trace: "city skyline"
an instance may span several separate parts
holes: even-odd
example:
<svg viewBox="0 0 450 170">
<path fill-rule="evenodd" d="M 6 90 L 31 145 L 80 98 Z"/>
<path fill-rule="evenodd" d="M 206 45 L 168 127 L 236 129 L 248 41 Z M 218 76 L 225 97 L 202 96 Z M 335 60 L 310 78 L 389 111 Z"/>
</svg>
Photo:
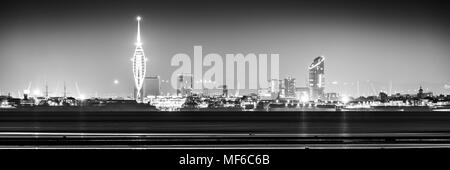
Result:
<svg viewBox="0 0 450 170">
<path fill-rule="evenodd" d="M 182 168 L 275 168 L 280 165 L 291 167 L 319 166 L 323 164 L 362 167 L 356 158 L 367 160 L 367 165 L 390 166 L 394 161 L 404 165 L 424 161 L 417 152 L 405 161 L 398 160 L 403 156 L 391 152 L 397 150 L 444 150 L 450 148 L 450 48 L 450 1 L 446 0 L 38 0 L 3 0 L 0 6 L 0 151 L 23 151 L 32 150 L 33 154 L 4 155 L 25 163 L 55 164 L 55 158 L 34 154 L 38 150 L 57 152 L 52 154 L 64 160 L 63 165 L 81 165 L 86 167 L 88 162 L 100 162 L 100 165 L 142 165 L 152 168 L 156 166 Z M 359 153 L 364 149 L 390 151 L 385 155 L 369 158 Z M 355 153 L 355 157 L 323 153 L 327 149 Z M 68 156 L 79 150 L 82 155 L 73 158 L 62 156 L 59 152 L 69 151 Z M 128 150 L 147 154 L 133 158 L 133 154 L 116 154 Z M 98 154 L 86 154 L 83 150 L 106 153 L 106 157 Z M 130 164 L 123 159 L 133 160 Z M 32 160 L 24 160 L 28 155 Z M 45 161 L 36 160 L 42 157 Z"/>
<path fill-rule="evenodd" d="M 224 7 L 199 3 L 199 7 L 182 3 L 181 5 L 195 9 L 211 9 L 204 12 L 210 16 L 180 8 L 180 12 L 175 12 L 163 2 L 158 2 L 154 5 L 144 3 L 144 8 L 139 8 L 133 3 L 125 5 L 123 11 L 114 13 L 117 7 L 103 7 L 96 13 L 91 8 L 83 9 L 94 14 L 87 16 L 78 13 L 83 10 L 76 6 L 70 11 L 56 10 L 48 14 L 42 12 L 59 5 L 39 8 L 24 7 L 11 3 L 12 8 L 23 12 L 14 13 L 11 9 L 4 10 L 0 20 L 6 26 L 0 29 L 0 55 L 0 90 L 1 94 L 22 92 L 32 82 L 33 89 L 44 90 L 46 81 L 51 92 L 62 94 L 62 83 L 67 82 L 68 91 L 76 94 L 75 82 L 85 94 L 97 93 L 102 95 L 115 93 L 119 95 L 130 94 L 133 84 L 129 61 L 135 30 L 132 19 L 138 14 L 146 18 L 142 38 L 146 43 L 143 48 L 150 52 L 147 57 L 151 61 L 147 70 L 148 74 L 161 76 L 161 80 L 168 80 L 176 67 L 170 67 L 170 58 L 177 53 L 186 53 L 193 57 L 192 50 L 194 45 L 203 45 L 204 53 L 216 53 L 223 55 L 230 53 L 278 53 L 280 57 L 280 80 L 290 75 L 296 79 L 297 87 L 305 87 L 308 76 L 308 67 L 312 59 L 321 55 L 326 56 L 326 92 L 356 94 L 356 82 L 359 82 L 361 95 L 367 95 L 377 91 L 389 91 L 407 93 L 415 93 L 420 85 L 437 94 L 449 94 L 449 57 L 447 24 L 443 22 L 440 8 L 427 4 L 421 12 L 414 12 L 420 3 L 399 8 L 413 17 L 409 17 L 390 11 L 396 8 L 381 8 L 388 13 L 360 12 L 361 16 L 352 18 L 339 5 L 331 4 L 326 9 L 334 9 L 318 15 L 314 12 L 325 10 L 313 4 L 308 4 L 304 7 L 294 3 L 292 8 L 288 8 L 282 11 L 275 6 L 272 12 L 266 12 L 269 2 L 250 8 L 254 15 L 248 15 L 240 10 L 252 5 L 245 3 L 238 6 L 236 1 Z M 231 6 L 231 16 L 223 16 L 216 13 L 225 11 Z M 99 67 L 95 65 L 102 62 L 109 63 Z M 363 4 L 363 8 L 373 9 L 367 4 Z M 263 13 L 272 14 L 267 19 Z M 186 12 L 185 16 L 174 15 Z M 44 19 L 41 15 L 50 15 Z M 116 79 L 121 83 L 113 83 Z M 290 4 L 280 4 L 284 7 Z M 91 6 L 96 7 L 95 1 Z"/>
</svg>

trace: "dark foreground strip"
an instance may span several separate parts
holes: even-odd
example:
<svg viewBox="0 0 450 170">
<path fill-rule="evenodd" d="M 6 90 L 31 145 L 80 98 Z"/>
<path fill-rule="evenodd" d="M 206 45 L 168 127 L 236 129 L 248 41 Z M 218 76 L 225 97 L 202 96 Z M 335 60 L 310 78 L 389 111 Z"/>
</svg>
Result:
<svg viewBox="0 0 450 170">
<path fill-rule="evenodd" d="M 410 134 L 363 134 L 343 135 L 328 135 L 324 134 L 320 135 L 278 134 L 149 134 L 141 133 L 143 134 L 91 133 L 42 133 L 12 132 L 10 133 L 4 132 L 0 134 L 0 148 L 40 148 L 44 149 L 61 148 L 76 148 L 87 149 L 91 148 L 122 149 L 132 148 L 141 149 L 168 149 L 172 148 L 181 149 L 197 149 L 208 148 L 225 149 L 229 148 L 238 149 L 242 148 L 249 149 L 253 148 L 257 149 L 288 148 L 385 148 L 450 148 L 450 135 L 446 133 Z"/>
</svg>

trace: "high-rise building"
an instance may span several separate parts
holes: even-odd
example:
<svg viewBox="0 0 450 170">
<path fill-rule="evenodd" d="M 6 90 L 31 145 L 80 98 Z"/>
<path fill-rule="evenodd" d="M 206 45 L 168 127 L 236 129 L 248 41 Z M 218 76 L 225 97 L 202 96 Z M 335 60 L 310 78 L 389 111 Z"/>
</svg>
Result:
<svg viewBox="0 0 450 170">
<path fill-rule="evenodd" d="M 146 70 L 146 65 L 147 59 L 144 53 L 140 36 L 140 23 L 141 17 L 138 16 L 137 19 L 138 23 L 137 34 L 137 39 L 135 51 L 132 60 L 131 58 L 133 68 L 133 72 L 135 83 L 135 93 L 134 91 L 135 96 L 135 100 L 138 102 L 143 102 L 142 88 L 143 86 Z"/>
<path fill-rule="evenodd" d="M 309 69 L 309 80 L 310 96 L 310 100 L 314 101 L 323 99 L 324 95 L 325 82 L 324 67 L 324 63 L 325 57 L 323 56 L 319 56 L 314 59 L 313 63 L 309 66 L 308 71 Z"/>
<path fill-rule="evenodd" d="M 271 79 L 270 81 L 269 79 L 269 84 L 270 90 L 269 90 L 271 94 L 272 97 L 277 97 L 281 95 L 281 87 L 280 80 L 278 79 Z"/>
<path fill-rule="evenodd" d="M 142 94 L 146 97 L 151 96 L 157 96 L 161 95 L 161 87 L 160 76 L 147 76 L 149 77 L 145 77 L 144 82 L 143 90 L 144 94 Z"/>
<path fill-rule="evenodd" d="M 293 78 L 290 76 L 288 76 L 288 77 L 284 79 L 284 88 L 285 94 L 284 92 L 285 97 L 295 97 L 296 86 L 295 85 L 295 78 Z"/>
<path fill-rule="evenodd" d="M 279 80 L 277 79 L 271 79 L 270 81 L 269 79 L 270 88 L 270 92 L 273 93 L 278 93 L 280 90 Z"/>
</svg>

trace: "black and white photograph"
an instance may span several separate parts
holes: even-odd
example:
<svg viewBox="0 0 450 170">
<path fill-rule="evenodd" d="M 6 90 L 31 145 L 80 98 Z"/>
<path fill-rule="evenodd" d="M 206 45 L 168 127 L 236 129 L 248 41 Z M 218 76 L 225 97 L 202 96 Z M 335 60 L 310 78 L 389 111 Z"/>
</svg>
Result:
<svg viewBox="0 0 450 170">
<path fill-rule="evenodd" d="M 136 152 L 151 157 L 145 161 L 175 168 L 274 168 L 284 165 L 299 167 L 305 165 L 304 157 L 325 159 L 339 157 L 340 152 L 358 152 L 349 157 L 360 157 L 360 151 L 372 150 L 382 155 L 392 155 L 392 151 L 417 150 L 450 150 L 450 23 L 449 17 L 450 5 L 443 0 L 382 0 L 378 1 L 320 0 L 279 1 L 275 0 L 83 0 L 5 0 L 0 5 L 0 152 L 32 152 L 35 158 L 43 151 L 55 155 L 84 151 L 106 153 L 118 161 Z"/>
</svg>

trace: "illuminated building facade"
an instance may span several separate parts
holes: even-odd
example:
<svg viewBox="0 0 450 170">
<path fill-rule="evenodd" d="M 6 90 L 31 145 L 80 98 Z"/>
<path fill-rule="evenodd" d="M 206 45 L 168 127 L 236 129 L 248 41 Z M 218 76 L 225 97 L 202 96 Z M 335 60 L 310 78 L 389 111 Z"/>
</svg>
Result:
<svg viewBox="0 0 450 170">
<path fill-rule="evenodd" d="M 290 76 L 288 76 L 288 77 L 284 79 L 284 83 L 285 97 L 295 97 L 296 95 L 295 96 L 296 87 L 295 82 L 295 78 L 293 78 Z"/>
<path fill-rule="evenodd" d="M 324 63 L 325 57 L 323 56 L 319 56 L 314 59 L 313 63 L 309 66 L 308 71 L 309 69 L 309 82 L 308 82 L 310 90 L 310 100 L 314 101 L 318 100 L 322 100 L 324 96 L 325 81 L 324 70 Z"/>
<path fill-rule="evenodd" d="M 147 59 L 145 56 L 143 48 L 142 49 L 142 44 L 140 36 L 140 23 L 141 17 L 137 17 L 138 24 L 137 33 L 137 39 L 135 51 L 132 59 L 133 71 L 134 78 L 135 82 L 135 100 L 138 102 L 143 102 L 142 87 L 143 87 L 146 70 L 146 65 Z"/>
<path fill-rule="evenodd" d="M 272 96 L 273 97 L 277 97 L 281 95 L 282 84 L 280 80 L 278 79 L 273 79 L 269 80 L 269 89 L 271 90 L 269 90 Z"/>
<path fill-rule="evenodd" d="M 304 103 L 308 102 L 310 98 L 309 95 L 310 92 L 309 87 L 296 87 L 295 90 L 295 97 L 300 100 L 300 101 Z"/>
</svg>

